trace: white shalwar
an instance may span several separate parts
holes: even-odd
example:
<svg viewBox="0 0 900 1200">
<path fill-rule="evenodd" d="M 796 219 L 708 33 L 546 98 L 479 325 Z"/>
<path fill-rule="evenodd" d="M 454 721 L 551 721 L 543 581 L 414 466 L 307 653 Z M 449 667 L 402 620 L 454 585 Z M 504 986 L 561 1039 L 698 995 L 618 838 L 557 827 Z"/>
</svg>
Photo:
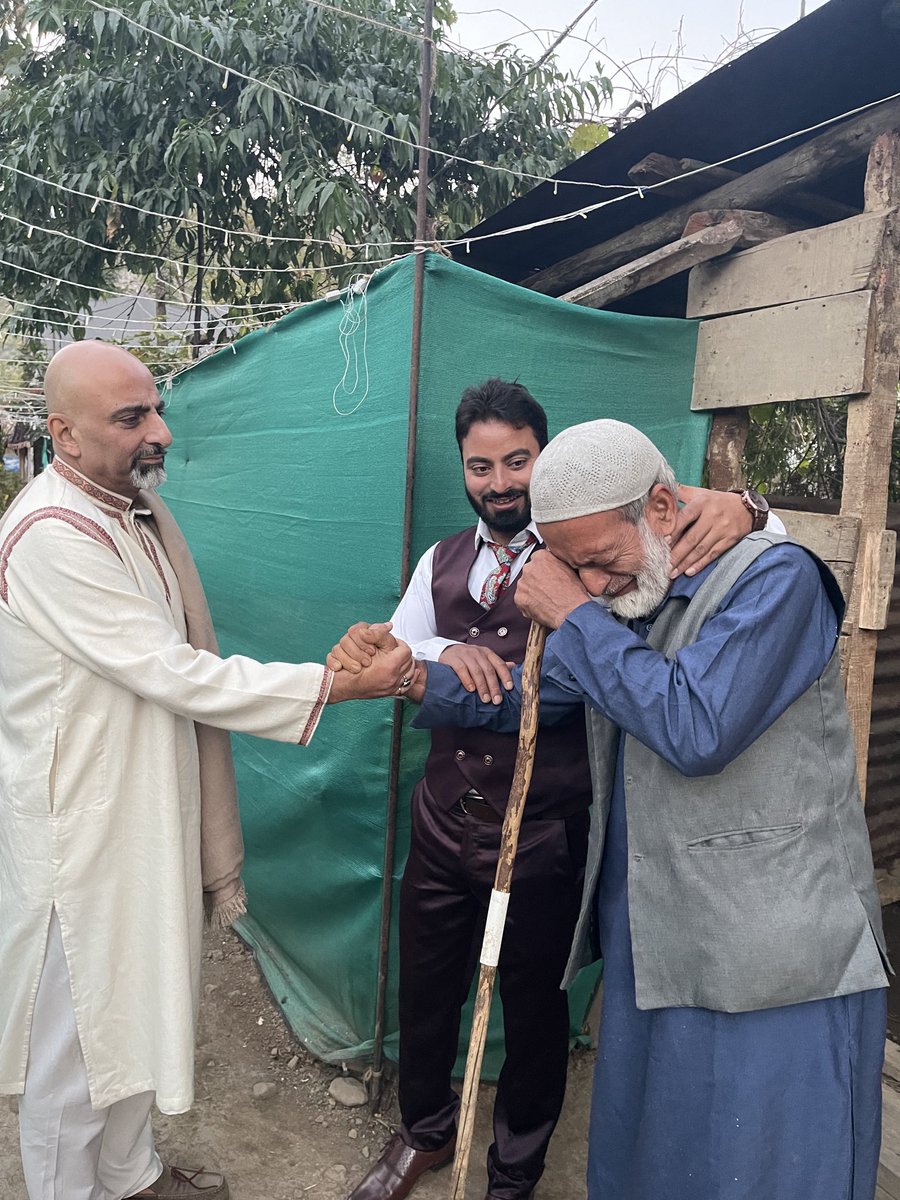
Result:
<svg viewBox="0 0 900 1200">
<path fill-rule="evenodd" d="M 315 664 L 258 663 L 242 656 L 222 659 L 188 645 L 181 593 L 165 554 L 129 501 L 95 485 L 57 460 L 17 498 L 0 529 L 0 1093 L 23 1093 L 31 1025 L 52 911 L 58 916 L 91 1103 L 95 1110 L 150 1091 L 163 1113 L 183 1112 L 193 1100 L 193 1062 L 202 922 L 199 772 L 194 722 L 306 745 L 316 726 L 330 686 L 330 672 Z"/>
</svg>

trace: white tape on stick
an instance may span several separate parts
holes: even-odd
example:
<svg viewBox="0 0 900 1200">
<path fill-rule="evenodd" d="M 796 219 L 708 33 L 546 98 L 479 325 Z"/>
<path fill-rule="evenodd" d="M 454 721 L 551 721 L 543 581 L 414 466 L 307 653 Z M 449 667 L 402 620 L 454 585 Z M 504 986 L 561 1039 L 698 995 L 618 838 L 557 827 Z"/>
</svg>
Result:
<svg viewBox="0 0 900 1200">
<path fill-rule="evenodd" d="M 485 929 L 480 961 L 483 966 L 497 967 L 499 958 L 509 899 L 509 894 L 492 889 Z"/>
</svg>

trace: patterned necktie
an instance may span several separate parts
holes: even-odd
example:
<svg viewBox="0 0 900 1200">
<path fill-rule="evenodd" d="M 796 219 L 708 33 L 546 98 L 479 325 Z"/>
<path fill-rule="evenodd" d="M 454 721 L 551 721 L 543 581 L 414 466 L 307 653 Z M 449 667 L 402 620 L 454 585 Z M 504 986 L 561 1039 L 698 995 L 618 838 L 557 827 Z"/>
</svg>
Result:
<svg viewBox="0 0 900 1200">
<path fill-rule="evenodd" d="M 517 545 L 503 545 L 489 541 L 485 542 L 492 550 L 497 560 L 497 564 L 484 581 L 479 601 L 482 607 L 489 610 L 494 606 L 509 583 L 512 563 L 519 554 L 536 541 L 534 534 L 527 530 L 527 536 Z"/>
</svg>

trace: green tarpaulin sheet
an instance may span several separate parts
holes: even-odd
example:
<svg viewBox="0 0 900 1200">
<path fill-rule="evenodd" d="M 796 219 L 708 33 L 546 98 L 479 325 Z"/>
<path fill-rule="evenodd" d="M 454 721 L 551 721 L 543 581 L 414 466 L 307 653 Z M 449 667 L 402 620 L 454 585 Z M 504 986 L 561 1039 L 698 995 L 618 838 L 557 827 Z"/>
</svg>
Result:
<svg viewBox="0 0 900 1200">
<path fill-rule="evenodd" d="M 397 602 L 401 564 L 414 263 L 411 256 L 374 275 L 364 295 L 312 304 L 203 361 L 173 383 L 169 412 L 175 437 L 164 494 L 186 532 L 205 584 L 223 649 L 267 660 L 319 661 L 351 622 L 388 618 Z M 379 701 L 328 707 L 310 747 L 302 749 L 237 735 L 234 740 L 246 850 L 250 913 L 241 926 L 291 1027 L 315 1055 L 332 1062 L 364 1055 L 372 1046 L 392 702 Z M 463 388 L 493 375 L 521 380 L 548 410 L 551 431 L 602 415 L 631 421 L 653 437 L 684 483 L 699 483 L 708 429 L 707 418 L 689 412 L 696 334 L 694 323 L 597 312 L 528 292 L 428 253 L 426 262 L 412 546 L 413 562 L 437 539 L 474 522 L 463 491 L 452 418 Z M 399 879 L 408 843 L 408 798 L 426 755 L 427 734 L 404 729 L 396 866 Z M 388 1052 L 396 1054 L 396 934 L 394 930 L 387 1014 Z M 597 971 L 577 984 L 571 995 L 573 1033 L 581 1026 Z M 503 1045 L 497 999 L 484 1076 L 495 1077 Z"/>
</svg>

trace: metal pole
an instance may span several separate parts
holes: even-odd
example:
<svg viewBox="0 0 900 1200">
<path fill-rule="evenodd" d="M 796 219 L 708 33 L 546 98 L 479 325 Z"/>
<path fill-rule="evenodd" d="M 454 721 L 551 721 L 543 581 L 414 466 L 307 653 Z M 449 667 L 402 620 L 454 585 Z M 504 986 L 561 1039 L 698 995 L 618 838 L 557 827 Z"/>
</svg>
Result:
<svg viewBox="0 0 900 1200">
<path fill-rule="evenodd" d="M 428 229 L 428 148 L 432 95 L 434 50 L 433 37 L 434 0 L 424 0 L 424 32 L 420 102 L 417 209 L 416 214 L 416 253 L 413 294 L 407 452 L 400 576 L 400 594 L 406 590 L 411 574 L 411 542 L 417 434 L 417 420 L 424 284 L 424 250 Z M 371 1108 L 376 1111 L 382 1096 L 386 1000 L 388 979 L 393 876 L 403 718 L 403 702 L 397 699 L 394 704 L 387 801 L 376 1003 L 369 1099 Z"/>
</svg>

